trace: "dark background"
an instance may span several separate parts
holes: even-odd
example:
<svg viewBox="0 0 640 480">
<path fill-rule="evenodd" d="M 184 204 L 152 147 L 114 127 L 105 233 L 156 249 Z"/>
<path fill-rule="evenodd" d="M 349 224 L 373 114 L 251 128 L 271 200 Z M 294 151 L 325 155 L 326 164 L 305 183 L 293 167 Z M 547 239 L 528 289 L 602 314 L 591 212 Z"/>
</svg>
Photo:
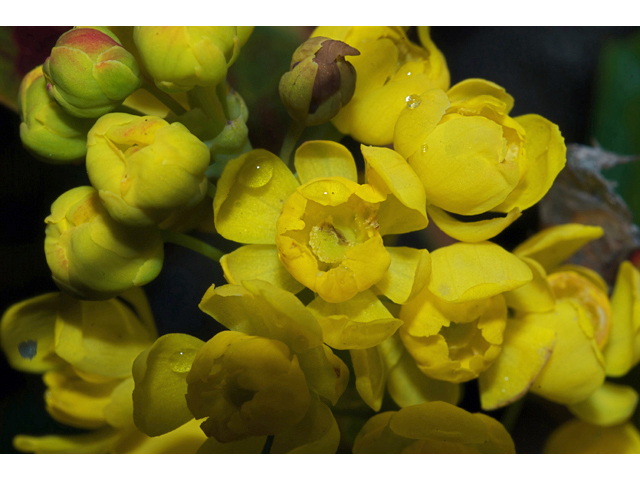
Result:
<svg viewBox="0 0 640 480">
<path fill-rule="evenodd" d="M 463 28 L 433 27 L 431 37 L 447 58 L 452 85 L 466 78 L 479 77 L 501 84 L 516 100 L 512 116 L 528 113 L 538 113 L 559 125 L 567 143 L 591 143 L 596 71 L 602 46 L 609 42 L 629 38 L 638 28 L 596 27 L 467 27 Z M 51 203 L 65 190 L 88 183 L 83 167 L 45 165 L 35 160 L 23 148 L 18 137 L 19 117 L 14 111 L 0 106 L 0 288 L 0 313 L 15 302 L 55 289 L 43 254 L 44 219 L 48 214 Z M 265 92 L 271 97 L 257 101 L 250 111 L 250 136 L 254 147 L 278 149 L 285 130 L 286 115 L 277 101 L 277 84 L 281 74 L 288 70 L 290 54 L 308 29 L 265 29 L 257 28 L 231 73 L 231 82 L 249 103 L 250 92 L 241 88 Z M 207 339 L 215 330 L 207 316 L 196 308 L 201 296 L 211 283 L 222 283 L 221 271 L 218 265 L 181 248 L 168 245 L 165 251 L 165 266 L 159 277 L 146 287 L 161 334 L 173 332 L 189 333 Z M 18 433 L 39 435 L 74 431 L 52 421 L 44 412 L 42 377 L 12 371 L 4 358 L 0 355 L 0 453 L 16 452 L 11 447 L 11 438 Z M 565 408 L 538 402 L 530 408 L 527 404 L 513 433 L 518 453 L 539 453 L 546 435 L 566 416 Z M 20 67 L 25 72 L 44 60 L 58 33 L 22 30 L 21 35 L 31 39 L 32 45 L 24 53 Z M 464 406 L 473 412 L 478 410 L 477 396 L 467 394 Z M 278 56 L 267 55 L 269 43 L 287 54 Z M 262 71 L 261 75 L 247 80 L 248 72 Z M 535 225 L 535 209 L 531 209 L 530 222 Z M 509 238 L 506 242 L 518 241 L 522 238 Z M 476 385 L 470 384 L 468 391 L 473 391 Z"/>
</svg>

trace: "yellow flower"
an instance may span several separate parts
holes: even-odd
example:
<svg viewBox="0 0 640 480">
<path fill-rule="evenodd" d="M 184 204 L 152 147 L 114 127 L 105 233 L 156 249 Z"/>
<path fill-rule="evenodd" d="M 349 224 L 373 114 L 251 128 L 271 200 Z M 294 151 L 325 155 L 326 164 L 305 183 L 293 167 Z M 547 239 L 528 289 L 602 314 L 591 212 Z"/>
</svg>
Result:
<svg viewBox="0 0 640 480">
<path fill-rule="evenodd" d="M 97 191 L 91 187 L 77 187 L 60 196 L 51 206 L 51 214 L 46 219 L 45 255 L 54 280 L 60 289 L 79 298 L 98 300 L 111 298 L 130 288 L 148 283 L 160 273 L 163 261 L 163 245 L 159 230 L 155 227 L 145 228 L 135 228 L 117 222 L 111 218 L 101 202 Z"/>
<path fill-rule="evenodd" d="M 416 297 L 401 308 L 399 318 L 405 322 L 400 329 L 400 336 L 407 350 L 414 359 L 418 368 L 426 375 L 432 378 L 452 382 L 463 382 L 476 378 L 494 362 L 500 353 L 507 319 L 507 307 L 502 294 L 525 285 L 533 278 L 530 268 L 523 262 L 497 245 L 487 242 L 472 244 L 458 243 L 435 250 L 432 254 L 432 273 L 429 283 Z"/>
<path fill-rule="evenodd" d="M 210 418 L 202 424 L 202 429 L 211 436 L 199 449 L 206 453 L 260 453 L 268 435 L 274 435 L 271 453 L 335 453 L 339 442 L 339 430 L 330 410 L 320 396 L 335 404 L 346 387 L 348 376 L 346 365 L 323 344 L 321 328 L 313 316 L 293 294 L 281 290 L 266 282 L 255 280 L 236 285 L 212 286 L 203 297 L 200 308 L 232 331 L 220 333 L 207 342 L 182 334 L 165 335 L 135 360 L 133 374 L 136 386 L 133 394 L 135 423 L 142 431 L 153 436 L 165 434 L 193 418 Z"/>
<path fill-rule="evenodd" d="M 585 401 L 604 384 L 605 364 L 601 349 L 606 344 L 611 323 L 611 309 L 606 293 L 606 286 L 596 273 L 586 269 L 559 265 L 587 242 L 602 235 L 602 228 L 569 224 L 547 229 L 535 235 L 514 250 L 531 268 L 534 275 L 531 283 L 520 288 L 504 294 L 508 305 L 514 310 L 514 317 L 508 320 L 502 352 L 494 364 L 480 378 L 481 403 L 484 409 L 497 408 L 516 400 L 529 391 L 558 403 L 572 405 Z"/>
<path fill-rule="evenodd" d="M 459 83 L 446 92 L 436 89 L 418 91 L 402 111 L 395 126 L 394 147 L 407 160 L 424 184 L 429 205 L 427 211 L 446 234 L 463 241 L 479 241 L 488 239 L 500 232 L 516 219 L 522 211 L 538 202 L 546 193 L 566 161 L 566 147 L 557 126 L 537 115 L 528 115 L 512 118 L 508 115 L 513 105 L 513 98 L 497 85 L 482 79 L 470 79 Z M 507 217 L 465 223 L 455 219 L 448 213 L 469 216 L 490 212 L 508 213 Z"/>
<path fill-rule="evenodd" d="M 39 159 L 47 163 L 60 164 L 76 162 L 84 158 L 86 151 L 86 135 L 93 124 L 93 120 L 74 117 L 63 110 L 61 106 L 53 99 L 48 94 L 41 65 L 30 72 L 24 77 L 20 86 L 19 97 L 19 108 L 21 117 L 20 132 L 20 137 L 24 146 Z"/>
<path fill-rule="evenodd" d="M 497 420 L 480 413 L 472 414 L 460 408 L 444 402 L 437 401 L 405 407 L 396 412 L 391 411 L 376 415 L 369 419 L 356 438 L 352 452 L 357 454 L 394 453 L 436 453 L 440 454 L 483 453 L 492 454 L 505 453 L 515 453 L 515 447 L 509 434 Z"/>
<path fill-rule="evenodd" d="M 444 57 L 430 39 L 427 28 L 418 29 L 422 46 L 416 45 L 409 41 L 404 30 L 399 27 L 384 27 L 355 26 L 351 27 L 317 27 L 311 37 L 321 36 L 344 42 L 358 50 L 362 54 L 349 60 L 355 68 L 357 76 L 356 88 L 352 99 L 337 115 L 332 122 L 341 133 L 350 135 L 358 141 L 370 145 L 387 145 L 393 142 L 394 125 L 409 96 L 434 88 L 445 89 L 449 88 L 449 73 Z"/>
<path fill-rule="evenodd" d="M 254 27 L 234 27 L 230 26 L 216 27 L 185 27 L 179 26 L 163 27 L 143 26 L 134 28 L 133 38 L 143 65 L 153 78 L 158 88 L 168 93 L 186 92 L 195 86 L 215 86 L 225 79 L 228 67 L 232 65 L 240 52 L 240 48 L 248 39 Z"/>
<path fill-rule="evenodd" d="M 229 283 L 238 283 L 244 279 L 259 278 L 296 293 L 305 286 L 316 292 L 324 300 L 332 303 L 343 302 L 371 288 L 399 303 L 407 301 L 427 279 L 430 267 L 428 251 L 397 247 L 384 247 L 382 239 L 384 235 L 413 231 L 426 227 L 423 191 L 417 179 L 403 159 L 389 148 L 362 147 L 367 165 L 368 184 L 357 184 L 357 172 L 353 158 L 346 148 L 333 142 L 316 141 L 303 144 L 296 152 L 295 161 L 298 180 L 275 155 L 263 150 L 255 150 L 230 162 L 221 176 L 214 201 L 214 215 L 217 231 L 224 237 L 238 242 L 258 244 L 244 246 L 220 260 Z"/>
<path fill-rule="evenodd" d="M 207 436 L 212 436 L 221 442 L 230 442 L 253 436 L 278 434 L 300 422 L 308 410 L 311 398 L 303 372 L 300 367 L 298 359 L 282 341 L 248 335 L 241 332 L 225 331 L 216 335 L 198 351 L 187 377 L 188 390 L 186 396 L 187 405 L 197 419 L 208 417 L 201 427 Z"/>
<path fill-rule="evenodd" d="M 4 314 L 0 323 L 0 343 L 12 367 L 23 371 L 42 374 L 47 388 L 45 395 L 46 410 L 55 420 L 66 425 L 91 430 L 90 433 L 75 435 L 51 435 L 40 437 L 18 435 L 14 440 L 15 448 L 22 451 L 40 453 L 126 453 L 147 452 L 151 453 L 194 452 L 206 437 L 192 424 L 157 441 L 146 436 L 136 429 L 133 423 L 133 404 L 131 398 L 133 387 L 131 371 L 133 361 L 140 352 L 152 344 L 157 334 L 149 306 L 141 289 L 130 289 L 121 298 L 98 302 L 81 301 L 61 293 L 46 294 L 15 304 Z"/>
<path fill-rule="evenodd" d="M 439 299 L 425 288 L 417 297 L 403 307 L 399 316 L 405 323 L 399 328 L 400 336 L 406 348 L 415 360 L 418 367 L 425 375 L 436 379 L 459 383 L 476 378 L 492 364 L 500 353 L 504 330 L 507 322 L 507 307 L 502 296 L 498 295 L 485 299 L 459 303 L 450 303 Z"/>
<path fill-rule="evenodd" d="M 119 39 L 111 32 L 103 28 L 76 28 L 65 33 L 59 38 L 45 62 L 43 68 L 51 95 L 69 114 L 79 117 L 96 118 L 109 112 L 118 106 L 131 94 L 140 87 L 142 82 L 138 65 L 134 57 L 119 44 Z"/>
<path fill-rule="evenodd" d="M 560 426 L 549 438 L 544 448 L 544 453 L 551 454 L 640 454 L 640 433 L 633 424 L 629 423 L 608 427 L 597 426 L 578 420 L 572 420 Z"/>
<path fill-rule="evenodd" d="M 123 113 L 114 113 L 102 116 L 89 132 L 87 140 L 87 171 L 92 185 L 98 190 L 101 200 L 111 216 L 120 222 L 137 226 L 147 226 L 160 223 L 177 210 L 190 208 L 198 204 L 206 194 L 208 183 L 205 172 L 210 160 L 209 148 L 180 123 L 171 124 L 157 117 L 147 116 L 141 117 Z"/>
</svg>

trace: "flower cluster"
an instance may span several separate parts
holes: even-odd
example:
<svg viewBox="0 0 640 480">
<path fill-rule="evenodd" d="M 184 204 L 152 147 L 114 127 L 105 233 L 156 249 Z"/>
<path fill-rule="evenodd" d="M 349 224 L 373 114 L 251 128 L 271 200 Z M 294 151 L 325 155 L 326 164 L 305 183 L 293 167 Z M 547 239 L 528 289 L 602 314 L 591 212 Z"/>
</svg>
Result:
<svg viewBox="0 0 640 480">
<path fill-rule="evenodd" d="M 227 85 L 227 73 L 253 32 L 248 27 L 77 27 L 61 36 L 45 63 L 25 76 L 20 90 L 21 138 L 26 148 L 44 162 L 85 164 L 90 184 L 60 194 L 46 220 L 45 255 L 58 291 L 15 304 L 1 317 L 0 342 L 13 368 L 43 375 L 48 413 L 59 422 L 90 431 L 77 436 L 15 437 L 14 446 L 21 451 L 44 452 L 352 453 L 515 453 L 517 447 L 497 410 L 529 395 L 565 406 L 576 418 L 551 435 L 547 452 L 640 452 L 640 435 L 631 422 L 639 396 L 632 387 L 607 380 L 624 376 L 640 361 L 640 272 L 629 262 L 622 263 L 613 289 L 593 270 L 566 262 L 587 243 L 604 235 L 601 227 L 569 224 L 543 229 L 510 251 L 492 240 L 543 198 L 566 163 L 566 147 L 558 126 L 536 114 L 509 116 L 515 101 L 501 86 L 484 79 L 465 79 L 451 86 L 446 60 L 421 26 L 416 44 L 402 27 L 318 27 L 293 54 L 289 72 L 280 72 L 279 96 L 293 120 L 279 154 L 250 145 L 247 126 L 248 110 L 241 96 Z M 142 288 L 161 273 L 166 241 L 191 248 L 219 263 L 227 283 L 204 290 L 199 307 L 221 331 L 208 339 L 181 332 L 178 318 L 173 331 L 159 337 Z M 321 136 L 330 129 L 310 130 L 300 142 L 304 128 L 328 123 L 361 144 L 355 150 Z M 452 242 L 428 248 L 423 234 L 431 220 Z M 482 412 L 467 411 L 461 401 L 464 388 L 478 388 Z M 211 231 L 215 247 L 184 232 L 198 228 Z"/>
</svg>

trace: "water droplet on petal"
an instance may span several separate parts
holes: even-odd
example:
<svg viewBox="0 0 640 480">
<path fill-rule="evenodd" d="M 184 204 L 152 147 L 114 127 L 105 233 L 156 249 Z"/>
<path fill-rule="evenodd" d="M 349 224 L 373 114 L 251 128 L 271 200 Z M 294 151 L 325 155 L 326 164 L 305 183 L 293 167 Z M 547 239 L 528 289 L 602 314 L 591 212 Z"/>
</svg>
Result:
<svg viewBox="0 0 640 480">
<path fill-rule="evenodd" d="M 414 94 L 406 97 L 406 101 L 408 108 L 413 109 L 417 108 L 421 103 L 421 97 L 418 95 Z"/>
<path fill-rule="evenodd" d="M 508 381 L 509 379 L 508 375 L 507 377 L 506 375 L 504 378 L 505 381 Z"/>
<path fill-rule="evenodd" d="M 191 368 L 193 360 L 193 355 L 186 355 L 191 352 L 188 350 L 184 350 L 173 353 L 171 357 L 171 370 L 178 373 L 182 373 L 189 372 Z"/>
<path fill-rule="evenodd" d="M 242 168 L 238 177 L 239 181 L 246 186 L 253 188 L 258 188 L 267 184 L 271 179 L 273 175 L 273 165 L 271 159 L 260 158 L 256 158 L 248 161 Z"/>
</svg>

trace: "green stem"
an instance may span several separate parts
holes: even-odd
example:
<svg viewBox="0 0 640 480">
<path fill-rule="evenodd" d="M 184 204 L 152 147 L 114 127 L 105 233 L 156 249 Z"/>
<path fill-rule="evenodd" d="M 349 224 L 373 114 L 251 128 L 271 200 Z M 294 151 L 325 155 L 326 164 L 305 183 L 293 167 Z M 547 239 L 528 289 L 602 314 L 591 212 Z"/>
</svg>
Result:
<svg viewBox="0 0 640 480">
<path fill-rule="evenodd" d="M 288 166 L 290 166 L 291 156 L 300 137 L 305 128 L 305 124 L 294 120 L 290 126 L 284 139 L 282 147 L 280 151 L 280 159 Z"/>
<path fill-rule="evenodd" d="M 225 253 L 212 246 L 205 242 L 186 234 L 168 230 L 162 230 L 162 236 L 164 241 L 188 248 L 209 258 L 216 262 L 219 262 L 221 258 Z"/>
<path fill-rule="evenodd" d="M 226 119 L 231 120 L 227 100 L 227 83 L 225 78 L 221 83 L 216 86 L 216 93 L 219 101 L 222 107 L 223 112 Z"/>
<path fill-rule="evenodd" d="M 153 95 L 164 104 L 177 116 L 184 115 L 187 111 L 181 104 L 170 95 L 163 91 L 158 88 L 154 83 L 150 81 L 146 78 L 143 78 L 143 83 L 142 87 Z"/>
<path fill-rule="evenodd" d="M 524 404 L 524 397 L 519 400 L 515 402 L 508 406 L 501 418 L 501 422 L 505 428 L 511 434 L 513 430 L 521 412 Z"/>
<path fill-rule="evenodd" d="M 195 86 L 190 92 L 190 99 L 194 99 L 197 105 L 205 114 L 209 120 L 210 120 L 214 130 L 218 133 L 222 131 L 227 120 L 223 106 L 218 97 L 216 92 L 212 92 L 212 89 L 199 86 Z"/>
</svg>

